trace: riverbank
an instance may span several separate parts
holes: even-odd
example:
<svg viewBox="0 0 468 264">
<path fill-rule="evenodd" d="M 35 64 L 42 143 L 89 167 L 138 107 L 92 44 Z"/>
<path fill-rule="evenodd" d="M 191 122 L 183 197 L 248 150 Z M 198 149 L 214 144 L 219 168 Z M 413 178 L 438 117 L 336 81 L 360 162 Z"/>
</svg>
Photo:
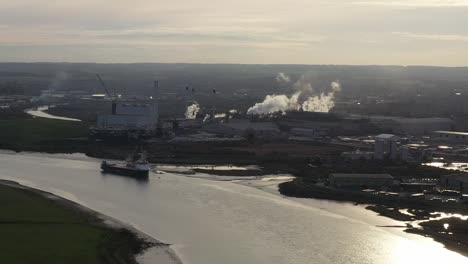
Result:
<svg viewBox="0 0 468 264">
<path fill-rule="evenodd" d="M 161 243 L 114 220 L 75 203 L 46 192 L 26 187 L 15 182 L 0 180 L 0 207 L 2 211 L 0 218 L 0 231 L 1 235 L 0 240 L 0 261 L 6 263 L 58 263 L 80 263 L 97 264 L 106 263 L 137 264 L 136 256 L 152 246 L 168 247 L 168 245 Z"/>
<path fill-rule="evenodd" d="M 468 208 L 464 206 L 451 206 L 440 204 L 439 205 L 423 200 L 415 200 L 408 198 L 399 198 L 368 194 L 363 192 L 345 191 L 339 190 L 304 182 L 299 178 L 292 181 L 283 183 L 279 185 L 279 192 L 284 195 L 291 197 L 331 200 L 367 205 L 366 208 L 381 215 L 401 222 L 405 232 L 416 234 L 431 238 L 438 242 L 442 243 L 446 248 L 459 253 L 468 257 L 468 241 L 467 230 L 468 222 L 464 215 L 468 215 Z"/>
<path fill-rule="evenodd" d="M 407 227 L 404 231 L 409 233 L 416 234 L 431 238 L 443 244 L 447 248 L 468 257 L 468 224 L 467 217 L 459 214 L 447 214 L 443 217 L 443 213 L 437 212 L 432 212 L 425 210 L 402 208 L 397 208 L 380 205 L 370 205 L 365 208 L 384 216 L 396 220 L 405 222 Z"/>
</svg>

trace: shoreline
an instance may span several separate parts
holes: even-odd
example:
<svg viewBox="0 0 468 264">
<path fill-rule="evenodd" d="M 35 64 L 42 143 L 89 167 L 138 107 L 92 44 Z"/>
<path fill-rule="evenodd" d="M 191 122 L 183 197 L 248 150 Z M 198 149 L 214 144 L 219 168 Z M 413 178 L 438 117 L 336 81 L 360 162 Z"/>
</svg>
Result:
<svg viewBox="0 0 468 264">
<path fill-rule="evenodd" d="M 302 189 L 294 189 L 294 181 L 283 183 L 279 185 L 279 193 L 287 197 L 304 198 L 334 201 L 365 206 L 365 209 L 402 223 L 403 232 L 428 237 L 441 244 L 447 249 L 468 257 L 468 224 L 467 220 L 462 220 L 467 213 L 466 208 L 455 208 L 440 206 L 429 206 L 423 203 L 387 199 L 382 197 L 369 197 L 361 193 L 353 193 L 316 186 L 302 186 Z M 440 218 L 442 214 L 446 214 L 448 217 Z M 405 213 L 400 211 L 406 211 Z"/>
<path fill-rule="evenodd" d="M 85 219 L 88 224 L 99 228 L 111 230 L 117 234 L 125 236 L 125 246 L 128 246 L 132 252 L 122 252 L 122 245 L 118 244 L 107 243 L 107 248 L 103 248 L 104 256 L 104 263 L 116 261 L 123 264 L 146 264 L 145 257 L 147 255 L 157 260 L 157 263 L 166 264 L 183 264 L 174 251 L 170 248 L 170 244 L 164 243 L 125 223 L 84 206 L 78 203 L 55 194 L 21 184 L 15 181 L 0 179 L 0 185 L 22 190 L 39 195 L 43 198 L 57 203 L 59 206 L 76 212 Z"/>
</svg>

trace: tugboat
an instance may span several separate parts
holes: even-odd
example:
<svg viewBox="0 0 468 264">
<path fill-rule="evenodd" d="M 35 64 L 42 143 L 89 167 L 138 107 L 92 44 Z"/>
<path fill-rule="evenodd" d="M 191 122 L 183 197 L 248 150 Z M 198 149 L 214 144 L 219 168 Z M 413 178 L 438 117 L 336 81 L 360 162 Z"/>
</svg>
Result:
<svg viewBox="0 0 468 264">
<path fill-rule="evenodd" d="M 139 179 L 147 179 L 149 175 L 150 165 L 147 160 L 145 152 L 136 152 L 124 163 L 110 163 L 106 161 L 102 161 L 101 168 L 104 173 L 108 173 L 115 174 L 132 177 Z"/>
</svg>

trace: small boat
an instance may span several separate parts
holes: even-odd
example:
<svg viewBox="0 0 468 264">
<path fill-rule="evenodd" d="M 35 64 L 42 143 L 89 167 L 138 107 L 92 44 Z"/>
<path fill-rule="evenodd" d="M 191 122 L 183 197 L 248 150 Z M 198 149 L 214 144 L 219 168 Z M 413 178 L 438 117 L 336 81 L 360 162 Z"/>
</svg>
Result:
<svg viewBox="0 0 468 264">
<path fill-rule="evenodd" d="M 147 160 L 144 152 L 136 152 L 124 163 L 111 163 L 106 161 L 102 161 L 101 168 L 104 173 L 108 173 L 115 174 L 132 177 L 140 179 L 147 179 L 149 175 L 150 165 Z"/>
</svg>

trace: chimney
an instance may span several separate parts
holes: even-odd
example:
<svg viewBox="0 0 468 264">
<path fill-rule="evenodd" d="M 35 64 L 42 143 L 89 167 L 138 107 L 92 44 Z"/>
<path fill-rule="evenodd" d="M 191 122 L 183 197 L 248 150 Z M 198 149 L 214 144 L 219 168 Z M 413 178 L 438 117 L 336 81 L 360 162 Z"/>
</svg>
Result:
<svg viewBox="0 0 468 264">
<path fill-rule="evenodd" d="M 159 95 L 159 82 L 160 81 L 156 80 L 154 82 L 154 98 L 157 99 Z"/>
</svg>

